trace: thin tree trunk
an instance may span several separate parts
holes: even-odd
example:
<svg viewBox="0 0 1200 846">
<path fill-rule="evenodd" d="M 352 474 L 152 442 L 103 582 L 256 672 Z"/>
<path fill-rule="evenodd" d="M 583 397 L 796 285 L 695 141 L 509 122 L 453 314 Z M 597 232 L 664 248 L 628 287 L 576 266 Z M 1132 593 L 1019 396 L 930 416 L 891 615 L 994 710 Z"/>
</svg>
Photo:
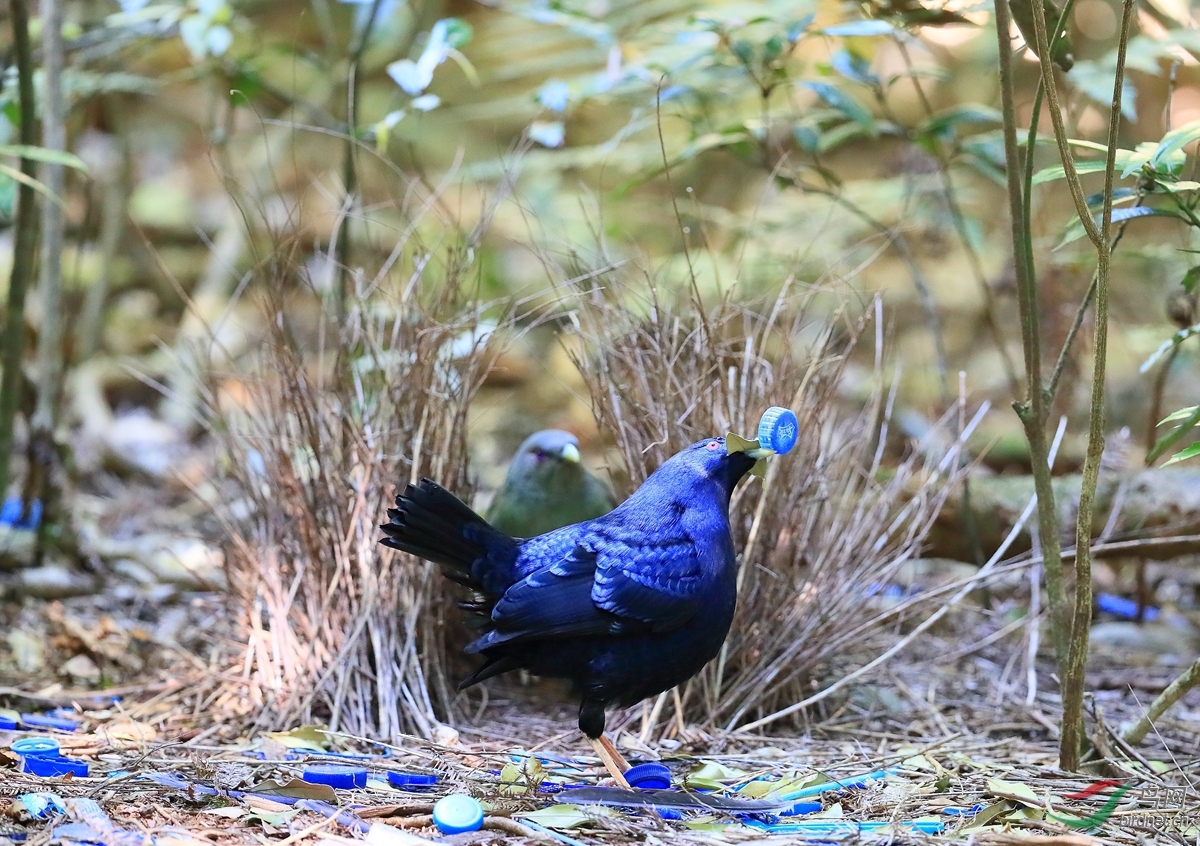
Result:
<svg viewBox="0 0 1200 846">
<path fill-rule="evenodd" d="M 25 300 L 34 266 L 34 253 L 37 242 L 37 213 L 35 193 L 28 182 L 37 176 L 35 161 L 23 157 L 20 162 L 20 172 L 29 178 L 18 187 L 13 263 L 9 287 L 7 317 L 4 335 L 0 382 L 0 499 L 4 496 L 8 486 L 13 443 L 14 423 L 22 385 L 22 362 L 25 340 Z M 28 29 L 28 15 L 25 0 L 9 0 L 18 77 L 18 91 L 20 114 L 19 139 L 21 144 L 32 146 L 38 144 L 33 83 L 33 68 Z"/>
</svg>

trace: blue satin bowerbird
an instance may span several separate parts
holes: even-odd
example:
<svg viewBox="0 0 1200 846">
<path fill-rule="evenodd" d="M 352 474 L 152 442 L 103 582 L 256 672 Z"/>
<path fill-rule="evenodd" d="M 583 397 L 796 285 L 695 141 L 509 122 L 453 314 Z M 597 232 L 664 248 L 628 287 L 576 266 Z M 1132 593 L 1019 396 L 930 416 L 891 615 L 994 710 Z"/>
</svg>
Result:
<svg viewBox="0 0 1200 846">
<path fill-rule="evenodd" d="M 603 735 L 607 705 L 629 706 L 688 680 L 719 652 L 735 615 L 737 566 L 728 513 L 733 488 L 768 455 L 789 450 L 795 439 L 794 418 L 787 448 L 774 441 L 747 441 L 733 435 L 696 442 L 665 462 L 623 503 L 606 515 L 523 540 L 499 531 L 429 478 L 405 487 L 383 528 L 382 544 L 439 564 L 447 577 L 473 590 L 476 601 L 467 605 L 486 618 L 482 634 L 466 648 L 468 653 L 481 655 L 486 662 L 460 683 L 460 689 L 518 667 L 539 675 L 571 680 L 580 692 L 579 726 L 620 785 L 627 765 Z"/>
</svg>

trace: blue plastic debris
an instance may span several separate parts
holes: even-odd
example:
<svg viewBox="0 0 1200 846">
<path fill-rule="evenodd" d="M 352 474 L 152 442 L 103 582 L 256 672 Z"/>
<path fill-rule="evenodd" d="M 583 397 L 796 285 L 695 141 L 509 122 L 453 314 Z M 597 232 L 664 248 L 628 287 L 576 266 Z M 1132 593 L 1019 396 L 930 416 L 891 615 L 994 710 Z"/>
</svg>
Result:
<svg viewBox="0 0 1200 846">
<path fill-rule="evenodd" d="M 21 759 L 20 771 L 25 773 L 42 777 L 60 777 L 68 774 L 77 777 L 88 777 L 89 769 L 87 762 L 55 756 L 51 757 L 28 756 Z"/>
<path fill-rule="evenodd" d="M 984 810 L 985 806 L 981 803 L 970 807 L 948 807 L 941 809 L 942 813 L 949 816 L 975 816 Z"/>
<path fill-rule="evenodd" d="M 1129 619 L 1136 619 L 1137 615 L 1138 605 L 1136 601 L 1106 593 L 1099 593 L 1096 598 L 1098 608 L 1102 611 Z M 1144 610 L 1143 619 L 1148 621 L 1156 618 L 1160 612 L 1156 607 L 1147 606 Z"/>
<path fill-rule="evenodd" d="M 934 834 L 940 833 L 946 825 L 942 822 L 925 820 L 906 822 L 877 821 L 861 822 L 842 820 L 815 820 L 780 823 L 765 823 L 753 820 L 745 820 L 744 824 L 771 834 L 838 835 L 858 835 L 885 830 L 890 827 L 913 833 Z"/>
<path fill-rule="evenodd" d="M 789 808 L 778 811 L 778 816 L 799 816 L 819 812 L 822 808 L 821 802 L 801 801 L 797 801 Z"/>
<path fill-rule="evenodd" d="M 58 741 L 52 738 L 26 736 L 13 741 L 10 748 L 15 753 L 20 756 L 43 757 L 58 757 L 60 752 L 60 745 Z"/>
<path fill-rule="evenodd" d="M 631 787 L 642 789 L 665 789 L 671 786 L 671 770 L 661 763 L 649 762 L 632 767 L 623 774 Z"/>
<path fill-rule="evenodd" d="M 71 732 L 75 731 L 79 724 L 76 720 L 50 714 L 35 714 L 21 713 L 21 722 L 24 726 L 32 728 L 45 728 Z"/>
<path fill-rule="evenodd" d="M 798 439 L 798 420 L 796 416 L 791 410 L 780 407 L 771 407 L 761 417 L 758 428 L 757 438 L 761 447 L 772 449 L 777 454 L 784 454 L 790 451 L 795 445 Z"/>
<path fill-rule="evenodd" d="M 335 819 L 338 823 L 361 833 L 366 833 L 371 826 L 360 817 L 349 810 L 340 809 L 323 801 L 306 799 L 296 801 L 295 807 L 302 810 L 306 810 L 318 813 L 328 818 Z"/>
<path fill-rule="evenodd" d="M 435 785 L 439 778 L 435 775 L 398 771 L 387 771 L 387 781 L 391 786 L 406 790 L 420 790 Z"/>
<path fill-rule="evenodd" d="M 0 524 L 28 530 L 36 529 L 40 522 L 42 511 L 42 504 L 38 499 L 31 502 L 27 514 L 22 519 L 22 500 L 18 497 L 6 498 L 0 508 Z"/>
<path fill-rule="evenodd" d="M 61 797 L 53 793 L 38 792 L 23 794 L 17 800 L 27 814 L 36 819 L 48 819 L 56 815 L 66 813 L 66 807 Z"/>
<path fill-rule="evenodd" d="M 434 825 L 444 834 L 457 834 L 481 829 L 484 821 L 484 812 L 480 803 L 475 799 L 464 794 L 452 794 L 441 799 L 434 805 L 432 815 Z"/>
<path fill-rule="evenodd" d="M 16 730 L 19 725 L 19 715 L 15 712 L 4 709 L 0 709 L 0 731 L 9 730 Z"/>
<path fill-rule="evenodd" d="M 313 764 L 304 769 L 302 777 L 304 781 L 319 784 L 324 784 L 337 789 L 349 789 L 366 787 L 368 773 L 365 767 L 335 764 Z"/>
<path fill-rule="evenodd" d="M 894 769 L 884 769 L 799 789 L 785 794 L 780 798 L 788 800 L 805 798 L 827 792 L 851 788 L 864 788 L 870 781 L 881 779 L 896 772 Z"/>
</svg>

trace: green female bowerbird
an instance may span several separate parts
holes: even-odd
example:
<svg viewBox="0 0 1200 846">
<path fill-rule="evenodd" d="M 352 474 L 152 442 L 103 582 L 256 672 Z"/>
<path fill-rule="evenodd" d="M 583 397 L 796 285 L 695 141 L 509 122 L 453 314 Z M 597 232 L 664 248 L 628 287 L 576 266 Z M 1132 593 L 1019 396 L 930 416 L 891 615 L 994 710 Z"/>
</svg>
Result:
<svg viewBox="0 0 1200 846">
<path fill-rule="evenodd" d="M 577 438 L 569 432 L 551 429 L 536 432 L 521 444 L 510 466 L 505 481 L 494 497 L 486 515 L 487 521 L 498 530 L 515 537 L 532 537 L 569 525 L 598 517 L 611 511 L 615 504 L 607 486 L 589 473 L 582 463 Z"/>
</svg>

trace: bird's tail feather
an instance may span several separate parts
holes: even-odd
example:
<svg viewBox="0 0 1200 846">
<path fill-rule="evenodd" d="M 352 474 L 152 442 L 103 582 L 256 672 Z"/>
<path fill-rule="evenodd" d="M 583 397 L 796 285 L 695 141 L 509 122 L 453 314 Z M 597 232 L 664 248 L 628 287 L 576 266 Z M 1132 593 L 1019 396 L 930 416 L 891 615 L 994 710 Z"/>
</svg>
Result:
<svg viewBox="0 0 1200 846">
<path fill-rule="evenodd" d="M 513 580 L 512 569 L 519 550 L 519 542 L 494 528 L 451 493 L 427 478 L 422 478 L 417 485 L 410 484 L 396 500 L 396 507 L 388 510 L 389 521 L 381 526 L 385 536 L 380 542 L 386 546 L 406 552 L 441 565 L 446 576 L 454 581 L 493 597 L 502 593 Z"/>
</svg>

